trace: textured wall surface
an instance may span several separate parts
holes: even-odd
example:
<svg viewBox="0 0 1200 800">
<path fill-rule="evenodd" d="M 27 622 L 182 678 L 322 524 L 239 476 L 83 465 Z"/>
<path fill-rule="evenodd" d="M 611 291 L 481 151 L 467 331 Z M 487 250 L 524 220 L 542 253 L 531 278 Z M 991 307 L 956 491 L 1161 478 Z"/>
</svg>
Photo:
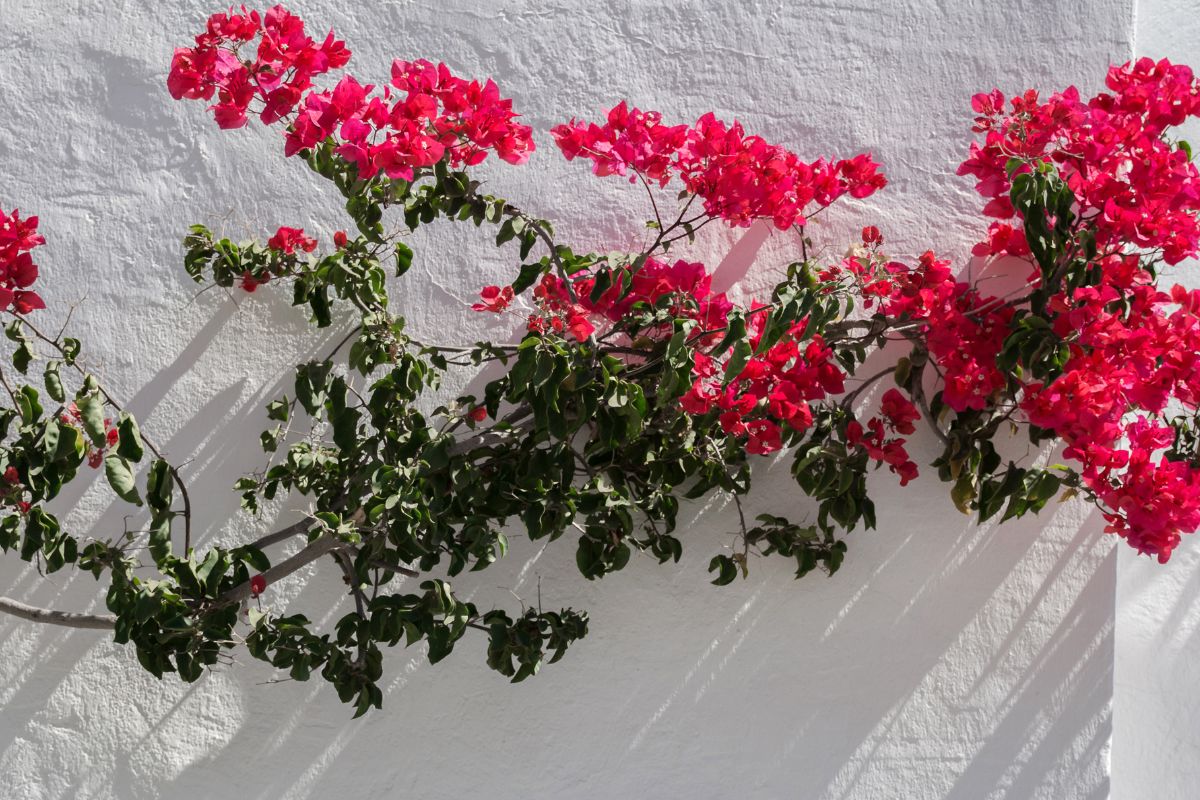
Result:
<svg viewBox="0 0 1200 800">
<path fill-rule="evenodd" d="M 663 569 L 645 559 L 596 585 L 577 577 L 567 541 L 542 550 L 518 539 L 506 563 L 455 584 L 476 602 L 568 604 L 590 610 L 593 633 L 563 661 L 517 687 L 485 668 L 483 640 L 465 641 L 448 661 L 431 668 L 418 650 L 389 653 L 385 709 L 356 722 L 322 684 L 271 683 L 272 670 L 248 658 L 191 686 L 147 676 L 127 651 L 91 633 L 0 622 L 0 797 L 29 798 L 527 797 L 976 798 L 1104 798 L 1109 788 L 1116 557 L 1099 521 L 1080 504 L 1063 505 L 1016 525 L 976 527 L 959 515 L 935 478 L 900 490 L 886 472 L 875 479 L 880 530 L 853 534 L 847 566 L 834 578 L 793 582 L 785 563 L 755 562 L 750 579 L 719 590 L 707 585 L 705 566 L 734 524 L 729 507 L 690 507 L 682 564 Z M 634 244 L 648 212 L 638 192 L 559 159 L 544 131 L 566 117 L 591 115 L 624 96 L 683 122 L 711 109 L 808 156 L 872 150 L 892 183 L 867 203 L 845 203 L 815 230 L 835 253 L 863 223 L 880 224 L 895 252 L 918 253 L 931 246 L 961 259 L 983 227 L 969 181 L 953 176 L 969 137 L 969 96 L 982 88 L 1099 87 L 1107 64 L 1128 58 L 1133 42 L 1133 0 L 742 2 L 605 2 L 525 0 L 338 3 L 312 0 L 297 9 L 319 29 L 331 25 L 349 42 L 360 79 L 386 78 L 392 57 L 443 59 L 464 75 L 494 75 L 539 132 L 540 150 L 529 166 L 486 170 L 494 191 L 559 224 L 563 238 L 584 248 L 617 249 Z M 335 201 L 298 163 L 286 163 L 274 130 L 218 131 L 196 103 L 172 103 L 163 86 L 170 55 L 218 4 L 0 0 L 0 206 L 40 213 L 49 243 L 41 259 L 49 319 L 81 300 L 72 324 L 90 344 L 89 358 L 185 471 L 202 503 L 199 530 L 206 541 L 235 541 L 265 530 L 266 522 L 237 515 L 232 479 L 258 465 L 264 403 L 287 382 L 286 367 L 328 346 L 280 296 L 199 294 L 183 273 L 177 240 L 194 220 L 253 236 L 293 223 L 327 235 L 346 223 Z M 514 268 L 468 228 L 443 224 L 417 238 L 417 263 L 392 295 L 416 329 L 467 342 L 506 330 L 465 310 L 480 285 L 498 282 Z M 786 247 L 753 231 L 705 236 L 690 255 L 715 265 L 735 248 L 718 280 L 761 289 L 787 258 Z M 25 602 L 83 610 L 103 605 L 90 576 L 41 578 L 12 559 L 0 563 L 0 588 Z M 323 565 L 272 589 L 271 602 L 333 620 L 346 609 L 334 571 Z M 79 481 L 62 505 L 76 529 L 120 530 L 124 510 L 98 482 Z M 802 517 L 808 508 L 781 466 L 763 462 L 750 507 Z M 928 436 L 915 448 L 926 463 L 935 453 Z"/>
</svg>

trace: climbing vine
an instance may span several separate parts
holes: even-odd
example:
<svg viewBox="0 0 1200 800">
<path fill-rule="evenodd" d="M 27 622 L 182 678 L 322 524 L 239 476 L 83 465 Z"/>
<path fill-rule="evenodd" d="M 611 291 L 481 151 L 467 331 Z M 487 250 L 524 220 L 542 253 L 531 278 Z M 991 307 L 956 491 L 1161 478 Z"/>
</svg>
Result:
<svg viewBox="0 0 1200 800">
<path fill-rule="evenodd" d="M 559 659 L 589 629 L 586 613 L 569 608 L 483 609 L 458 597 L 450 581 L 503 559 L 511 530 L 574 548 L 579 571 L 590 580 L 623 569 L 636 551 L 664 562 L 679 560 L 687 537 L 676 525 L 684 501 L 731 494 L 740 512 L 736 546 L 711 555 L 713 584 L 727 584 L 748 573 L 756 556 L 790 559 L 798 577 L 840 568 L 850 532 L 877 524 L 866 478 L 883 467 L 903 486 L 919 474 L 906 446 L 921 421 L 942 444 L 932 468 L 949 485 L 952 506 L 983 519 L 1013 519 L 1074 495 L 1099 507 L 1110 531 L 1161 562 L 1200 521 L 1200 293 L 1160 283 L 1165 269 L 1197 254 L 1200 174 L 1170 128 L 1200 113 L 1200 89 L 1187 67 L 1143 60 L 1110 69 L 1105 92 L 975 96 L 974 141 L 959 174 L 974 176 L 990 225 L 971 255 L 1022 278 L 1019 288 L 998 297 L 956 277 L 948 258 L 929 251 L 910 261 L 889 253 L 883 232 L 869 224 L 841 258 L 818 258 L 807 221 L 882 190 L 887 181 L 870 154 L 810 161 L 710 114 L 683 125 L 621 102 L 595 122 L 571 120 L 548 131 L 561 155 L 627 182 L 651 215 L 646 248 L 618 255 L 575 251 L 544 218 L 487 191 L 470 169 L 491 157 L 519 167 L 535 152 L 535 137 L 494 82 L 459 78 L 443 63 L 395 61 L 387 85 L 371 86 L 341 72 L 351 53 L 333 34 L 314 40 L 298 17 L 278 7 L 214 14 L 192 46 L 176 50 L 166 85 L 174 99 L 200 100 L 223 129 L 259 122 L 281 130 L 284 154 L 333 184 L 344 199 L 348 225 L 324 244 L 301 228 L 281 227 L 262 242 L 232 242 L 196 224 L 184 239 L 183 268 L 199 285 L 285 292 L 318 329 L 354 320 L 353 330 L 322 359 L 295 366 L 292 390 L 267 404 L 263 468 L 236 482 L 246 515 L 279 496 L 301 497 L 309 512 L 274 532 L 231 548 L 193 541 L 187 470 L 169 460 L 86 364 L 80 340 L 43 327 L 34 253 L 44 242 L 36 217 L 0 213 L 0 299 L 14 374 L 1 369 L 0 546 L 47 571 L 86 569 L 107 586 L 107 616 L 49 611 L 0 597 L 0 609 L 36 621 L 111 629 L 150 672 L 195 681 L 236 645 L 302 681 L 318 671 L 359 714 L 381 703 L 382 647 L 422 642 L 435 663 L 474 630 L 487 639 L 487 665 L 516 682 Z M 520 340 L 453 346 L 413 337 L 388 295 L 418 257 L 406 242 L 415 228 L 472 222 L 513 265 L 509 284 L 483 287 L 470 313 L 517 315 L 525 328 Z M 705 265 L 678 257 L 705 225 L 747 226 L 761 221 L 792 239 L 794 255 L 767 296 L 743 304 L 715 289 Z M 113 492 L 136 510 L 126 530 L 71 532 L 49 508 L 63 485 L 101 468 Z M 319 559 L 345 583 L 352 606 L 328 631 L 271 597 L 274 583 Z M 790 458 L 798 498 L 786 508 L 757 509 L 749 494 L 755 457 L 782 452 Z M 1061 448 L 1066 463 L 1040 467 L 1002 457 L 994 441 L 1010 429 Z M 488 363 L 503 368 L 481 391 L 438 404 L 445 376 Z M 859 375 L 868 355 L 886 346 L 903 352 L 886 370 Z"/>
</svg>

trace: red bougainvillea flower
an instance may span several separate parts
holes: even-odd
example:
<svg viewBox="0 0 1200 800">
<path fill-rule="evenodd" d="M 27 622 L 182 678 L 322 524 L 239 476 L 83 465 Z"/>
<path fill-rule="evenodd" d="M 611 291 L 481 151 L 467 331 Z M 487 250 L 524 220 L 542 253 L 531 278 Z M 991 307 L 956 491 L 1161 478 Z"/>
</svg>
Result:
<svg viewBox="0 0 1200 800">
<path fill-rule="evenodd" d="M 340 155 L 356 164 L 362 179 L 384 172 L 391 179 L 413 180 L 417 170 L 426 169 L 446 157 L 453 167 L 476 165 L 492 153 L 512 165 L 525 163 L 534 149 L 531 127 L 517 123 L 511 100 L 502 97 L 495 82 L 468 80 L 453 75 L 445 64 L 422 60 L 393 62 L 390 85 L 375 93 L 376 87 L 345 74 L 330 91 L 316 87 L 313 79 L 346 65 L 351 54 L 331 31 L 321 43 L 307 35 L 303 21 L 279 5 L 266 12 L 248 11 L 214 14 L 193 47 L 177 49 L 166 84 L 175 99 L 216 100 L 210 108 L 220 128 L 237 128 L 247 123 L 249 113 L 257 113 L 264 124 L 285 123 L 285 154 L 290 156 L 332 139 Z M 255 38 L 259 42 L 251 57 L 248 52 Z"/>
<path fill-rule="evenodd" d="M 578 123 L 574 120 L 552 129 L 551 134 L 563 154 L 570 160 L 581 157 L 593 160 L 593 172 L 599 176 L 617 174 L 635 181 L 638 174 L 663 186 L 669 181 L 679 152 L 688 141 L 689 129 L 686 125 L 663 126 L 660 113 L 631 108 L 623 101 L 609 111 L 604 125 Z"/>
<path fill-rule="evenodd" d="M 1200 176 L 1189 152 L 1165 135 L 1168 128 L 1200 114 L 1200 88 L 1190 68 L 1145 58 L 1109 69 L 1107 91 L 1084 101 L 1074 87 L 1044 99 L 1032 90 L 1007 100 L 998 90 L 974 97 L 975 130 L 982 135 L 958 170 L 975 178 L 977 191 L 988 201 L 983 213 L 1011 222 L 993 222 L 974 255 L 1031 257 L 1022 218 L 1008 198 L 1016 174 L 1053 168 L 1073 195 L 1073 212 L 1094 239 L 1095 256 L 1088 256 L 1097 284 L 1060 291 L 1049 299 L 1054 334 L 1060 339 L 1066 361 L 1058 378 L 1025 384 L 1019 405 L 1030 423 L 1061 436 L 1065 456 L 1080 463 L 1082 480 L 1100 503 L 1109 527 L 1139 551 L 1167 561 L 1182 535 L 1200 526 L 1200 470 L 1187 459 L 1166 457 L 1176 438 L 1168 409 L 1179 407 L 1192 414 L 1200 401 L 1200 296 L 1177 287 L 1168 294 L 1154 287 L 1155 275 L 1143 268 L 1142 253 L 1159 254 L 1168 265 L 1196 256 L 1200 243 Z M 972 331 L 948 319 L 945 348 L 964 333 L 988 339 L 976 322 Z M 991 354 L 991 346 L 963 349 L 974 361 Z"/>
<path fill-rule="evenodd" d="M 315 77 L 346 65 L 351 53 L 330 33 L 320 45 L 306 34 L 304 22 L 278 4 L 264 13 L 242 9 L 242 13 L 218 13 L 210 17 L 205 32 L 196 37 L 194 47 L 176 49 L 166 84 L 174 99 L 216 100 L 211 109 L 220 128 L 236 128 L 245 124 L 252 102 L 259 101 L 259 116 L 267 125 L 285 118 L 293 112 Z M 251 57 L 240 50 L 257 36 L 260 42 Z"/>
<path fill-rule="evenodd" d="M 243 290 L 249 293 L 254 293 L 259 286 L 268 283 L 270 277 L 267 273 L 257 278 L 249 271 L 245 271 L 241 278 L 240 285 Z"/>
<path fill-rule="evenodd" d="M 972 144 L 969 158 L 960 165 L 958 174 L 975 176 L 978 192 L 989 201 L 983 213 L 1003 219 L 1019 216 L 1008 199 L 1013 175 L 1009 173 L 1010 159 L 1054 164 L 1073 192 L 1080 216 L 1092 217 L 1098 248 L 1134 246 L 1148 250 L 1160 248 L 1167 264 L 1177 264 L 1195 250 L 1200 239 L 1200 174 L 1187 153 L 1162 136 L 1165 130 L 1200 112 L 1200 97 L 1192 71 L 1184 66 L 1145 58 L 1109 69 L 1106 92 L 1084 101 L 1074 86 L 1043 101 L 1032 90 L 1010 100 L 1008 109 L 999 90 L 976 96 L 971 103 L 978 114 L 975 130 L 984 134 L 983 142 Z M 1002 241 L 1007 248 L 1009 234 L 994 226 L 982 248 L 995 252 Z M 1025 164 L 1016 173 L 1030 171 Z"/>
<path fill-rule="evenodd" d="M 918 477 L 918 467 L 910 458 L 904 446 L 907 440 L 897 437 L 888 438 L 886 430 L 888 423 L 879 417 L 873 417 L 867 420 L 866 428 L 856 419 L 847 423 L 845 430 L 846 444 L 851 447 L 864 449 L 870 458 L 882 464 L 886 463 L 891 471 L 899 475 L 901 487 Z"/>
<path fill-rule="evenodd" d="M 588 340 L 596 330 L 596 324 L 590 317 L 597 309 L 582 297 L 579 302 L 572 300 L 564 283 L 555 276 L 546 275 L 535 288 L 534 293 L 535 312 L 529 316 L 527 325 L 528 330 L 541 333 L 549 332 L 559 335 L 569 333 L 579 342 Z M 577 293 L 583 292 L 586 296 L 586 283 L 576 283 Z"/>
<path fill-rule="evenodd" d="M 593 302 L 590 298 L 595 282 L 594 278 L 580 278 L 573 283 L 579 306 L 574 307 L 564 283 L 554 275 L 546 275 L 535 291 L 535 298 L 543 310 L 567 315 L 585 313 L 594 314 L 610 322 L 619 322 L 630 314 L 635 305 L 641 303 L 653 306 L 666 296 L 675 299 L 671 311 L 679 316 L 695 319 L 706 328 L 718 328 L 725 325 L 728 313 L 733 307 L 725 294 L 711 292 L 711 278 L 703 264 L 680 260 L 672 264 L 650 257 L 632 277 L 628 292 L 622 299 L 620 287 L 613 286 Z"/>
<path fill-rule="evenodd" d="M 280 227 L 277 231 L 267 242 L 267 247 L 283 254 L 294 254 L 298 249 L 307 252 L 313 252 L 319 244 L 316 239 L 306 235 L 302 228 Z M 266 282 L 260 279 L 260 283 Z"/>
<path fill-rule="evenodd" d="M 888 390 L 883 396 L 881 406 L 881 412 L 888 425 L 895 431 L 902 434 L 911 434 L 915 432 L 914 422 L 921 418 L 912 402 L 899 391 L 893 388 Z"/>
<path fill-rule="evenodd" d="M 30 288 L 39 276 L 39 268 L 30 255 L 31 250 L 45 243 L 44 238 L 37 233 L 38 217 L 21 218 L 15 209 L 7 215 L 0 209 L 0 310 L 12 309 L 18 313 L 25 314 L 46 307 L 41 297 Z"/>
<path fill-rule="evenodd" d="M 884 266 L 885 274 L 867 282 L 864 293 L 871 294 L 876 287 L 886 286 L 883 311 L 889 317 L 922 321 L 930 354 L 942 369 L 945 385 L 943 399 L 948 406 L 956 411 L 985 408 L 995 392 L 1006 386 L 1006 377 L 996 366 L 996 358 L 1003 347 L 1014 310 L 996 298 L 982 295 L 967 283 L 956 280 L 946 260 L 940 260 L 930 251 L 920 257 L 917 268 L 911 269 L 898 262 L 889 262 Z"/>
<path fill-rule="evenodd" d="M 604 125 L 574 121 L 554 127 L 551 132 L 560 150 L 568 159 L 583 158 L 593 161 L 593 171 L 597 176 L 622 175 L 635 182 L 639 176 L 664 186 L 677 174 L 688 191 L 702 198 L 706 214 L 738 226 L 749 225 L 754 219 L 769 218 L 779 230 L 803 224 L 809 205 L 825 207 L 844 194 L 863 199 L 887 184 L 870 155 L 862 154 L 849 160 L 805 162 L 786 148 L 746 134 L 739 123 L 726 124 L 709 112 L 691 126 L 662 124 L 661 113 L 631 108 L 624 101 L 609 111 Z"/>
<path fill-rule="evenodd" d="M 482 302 L 473 304 L 472 309 L 476 311 L 486 311 L 498 313 L 507 309 L 515 296 L 511 286 L 500 287 L 496 286 L 485 286 L 481 291 Z"/>
</svg>

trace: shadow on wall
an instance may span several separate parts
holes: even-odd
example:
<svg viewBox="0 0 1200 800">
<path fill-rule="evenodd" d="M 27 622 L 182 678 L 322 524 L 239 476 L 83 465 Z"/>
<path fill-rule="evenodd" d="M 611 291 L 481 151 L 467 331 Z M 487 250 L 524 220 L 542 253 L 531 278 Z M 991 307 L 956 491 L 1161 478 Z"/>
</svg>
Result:
<svg viewBox="0 0 1200 800">
<path fill-rule="evenodd" d="M 590 610 L 593 632 L 560 662 L 523 684 L 511 685 L 483 665 L 483 637 L 467 638 L 449 660 L 431 669 L 418 649 L 387 654 L 385 709 L 356 722 L 324 683 L 278 682 L 268 667 L 247 659 L 187 687 L 173 678 L 158 682 L 139 669 L 132 653 L 93 634 L 3 621 L 0 625 L 0 766 L 19 798 L 227 798 L 231 787 L 252 798 L 323 798 L 338 795 L 440 797 L 653 797 L 954 798 L 1106 798 L 1115 556 L 1096 519 L 1079 502 L 1053 507 L 1040 519 L 978 527 L 957 514 L 932 475 L 901 491 L 890 473 L 872 477 L 882 527 L 851 535 L 848 562 L 838 576 L 793 582 L 786 562 L 755 561 L 749 579 L 724 588 L 707 586 L 706 561 L 731 541 L 734 513 L 722 500 L 692 507 L 682 528 L 686 554 L 680 565 L 660 567 L 647 557 L 596 585 L 577 576 L 569 540 L 543 548 L 516 533 L 508 561 L 457 581 L 460 592 L 481 605 L 572 605 Z M 246 392 L 254 377 L 231 375 L 165 445 L 174 459 L 188 462 L 203 543 L 239 535 L 232 480 L 262 462 L 252 442 L 264 425 L 263 404 L 288 386 Z M 270 589 L 271 607 L 301 609 L 328 624 L 349 609 L 336 571 L 322 564 Z M 71 608 L 102 607 L 90 575 L 40 577 L 3 562 L 6 592 L 27 602 Z M 234 317 L 226 303 L 172 365 L 151 380 L 129 405 L 147 419 Z M 760 463 L 750 510 L 803 515 L 803 501 L 783 462 Z M 123 505 L 102 506 L 107 494 L 80 482 L 62 502 L 103 532 L 122 528 Z M 765 236 L 753 229 L 720 268 L 717 284 L 728 287 L 743 278 Z M 327 341 L 313 341 L 312 355 L 328 350 Z"/>
</svg>

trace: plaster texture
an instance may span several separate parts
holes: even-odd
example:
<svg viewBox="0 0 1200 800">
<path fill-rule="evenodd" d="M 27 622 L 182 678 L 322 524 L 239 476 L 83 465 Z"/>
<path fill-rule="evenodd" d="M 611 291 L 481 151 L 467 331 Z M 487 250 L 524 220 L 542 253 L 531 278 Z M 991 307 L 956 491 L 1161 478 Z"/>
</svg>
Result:
<svg viewBox="0 0 1200 800">
<path fill-rule="evenodd" d="M 388 654 L 385 710 L 355 722 L 322 683 L 272 682 L 272 670 L 247 658 L 190 686 L 146 675 L 129 652 L 90 632 L 0 622 L 0 798 L 469 798 L 883 798 L 1096 800 L 1109 796 L 1117 556 L 1098 519 L 1073 502 L 1017 524 L 976 526 L 957 513 L 932 475 L 903 490 L 884 472 L 874 480 L 880 530 L 851 535 L 848 563 L 835 578 L 792 581 L 786 563 L 755 562 L 750 578 L 720 590 L 707 584 L 706 565 L 734 523 L 724 504 L 688 508 L 683 563 L 661 568 L 645 558 L 596 585 L 577 576 L 569 541 L 541 549 L 517 537 L 507 562 L 455 584 L 478 603 L 571 605 L 591 612 L 593 634 L 535 679 L 513 687 L 483 665 L 484 641 L 467 639 L 449 660 L 431 668 L 417 649 Z M 546 131 L 569 116 L 592 116 L 622 97 L 685 121 L 711 109 L 808 156 L 874 151 L 892 183 L 869 202 L 846 203 L 815 229 L 836 254 L 861 224 L 879 224 L 898 254 L 936 247 L 960 263 L 984 227 L 970 182 L 952 174 L 968 147 L 971 93 L 992 88 L 1099 86 L 1108 63 L 1128 59 L 1134 42 L 1133 0 L 741 2 L 419 1 L 344 3 L 314 0 L 296 8 L 320 30 L 332 25 L 356 53 L 350 68 L 363 80 L 386 78 L 392 57 L 445 59 L 461 75 L 493 75 L 539 133 L 539 151 L 529 166 L 486 168 L 492 191 L 557 222 L 564 240 L 605 251 L 635 244 L 648 210 L 635 189 L 561 161 Z M 49 243 L 41 259 L 48 320 L 82 299 L 72 324 L 86 338 L 92 362 L 185 471 L 194 488 L 201 541 L 240 541 L 268 527 L 238 514 L 232 479 L 258 465 L 264 403 L 288 385 L 288 366 L 322 351 L 344 328 L 320 336 L 281 296 L 197 294 L 182 269 L 179 239 L 194 220 L 255 237 L 292 223 L 327 236 L 346 222 L 334 197 L 298 163 L 285 162 L 274 130 L 218 131 L 197 103 L 172 103 L 163 85 L 170 56 L 217 6 L 201 2 L 0 1 L 0 205 L 40 214 Z M 442 223 L 416 237 L 417 262 L 391 295 L 416 330 L 460 342 L 506 334 L 505 323 L 466 311 L 480 285 L 501 282 L 514 266 L 471 228 Z M 688 255 L 721 266 L 717 282 L 750 293 L 771 284 L 789 250 L 764 230 L 709 231 Z M 0 587 L 21 601 L 81 610 L 103 606 L 90 575 L 40 577 L 10 558 L 0 563 Z M 345 612 L 339 578 L 325 565 L 293 576 L 270 600 L 328 621 Z M 76 529 L 119 530 L 124 512 L 98 481 L 79 481 L 61 504 Z M 762 463 L 750 509 L 803 516 L 809 509 L 781 464 Z M 1155 596 L 1147 564 L 1136 563 L 1137 592 Z M 932 437 L 917 438 L 917 461 L 934 457 Z M 1196 562 L 1184 546 L 1176 576 Z"/>
</svg>

